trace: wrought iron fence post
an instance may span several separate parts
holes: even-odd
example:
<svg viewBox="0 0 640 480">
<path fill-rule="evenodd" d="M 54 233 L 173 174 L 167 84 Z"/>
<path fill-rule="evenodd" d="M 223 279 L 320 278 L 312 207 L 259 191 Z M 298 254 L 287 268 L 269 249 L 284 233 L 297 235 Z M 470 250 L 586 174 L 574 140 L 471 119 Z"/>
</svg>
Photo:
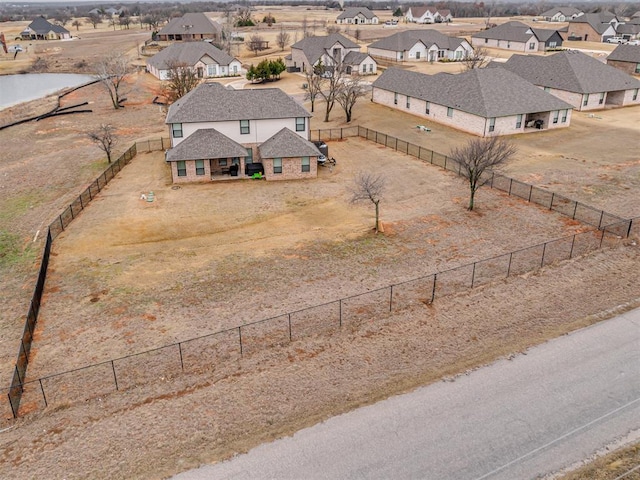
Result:
<svg viewBox="0 0 640 480">
<path fill-rule="evenodd" d="M 629 221 L 629 225 L 627 231 L 626 237 L 627 239 L 630 235 L 632 228 L 633 219 L 630 219 Z"/>
<path fill-rule="evenodd" d="M 602 230 L 602 234 L 601 236 L 599 248 L 602 248 L 602 245 L 604 237 L 606 232 L 606 228 L 603 228 Z"/>
<path fill-rule="evenodd" d="M 16 365 L 14 365 L 15 372 L 18 378 L 20 384 L 22 384 L 23 383 L 18 369 Z"/>
<path fill-rule="evenodd" d="M 577 211 L 578 202 L 576 201 L 575 203 L 574 210 L 573 214 L 572 219 L 575 219 Z"/>
<path fill-rule="evenodd" d="M 179 342 L 178 344 L 180 360 L 181 364 L 181 370 L 184 371 L 183 354 L 182 355 L 181 343 Z"/>
<path fill-rule="evenodd" d="M 42 382 L 42 379 L 39 379 L 39 382 L 45 405 L 45 409 L 48 405 L 48 404 L 45 393 Z"/>
<path fill-rule="evenodd" d="M 9 393 L 7 394 L 13 417 L 15 420 L 17 417 L 17 413 L 14 409 L 13 403 L 11 397 L 11 393 Z"/>
<path fill-rule="evenodd" d="M 81 195 L 77 198 L 79 198 L 81 206 L 81 209 L 84 209 L 84 207 L 82 199 L 82 195 Z"/>
<path fill-rule="evenodd" d="M 443 167 L 446 171 L 447 167 L 446 169 L 447 163 L 447 157 L 445 154 L 444 161 L 444 167 Z"/>
<path fill-rule="evenodd" d="M 288 321 L 289 337 L 290 343 L 292 340 L 292 332 L 291 319 L 291 315 L 289 312 L 288 317 Z"/>
<path fill-rule="evenodd" d="M 495 172 L 492 172 L 492 176 L 491 181 L 490 188 L 493 188 L 494 180 L 495 176 Z"/>
<path fill-rule="evenodd" d="M 115 369 L 114 362 L 115 361 L 111 360 L 112 369 L 114 377 L 114 379 L 116 390 L 119 390 L 117 379 L 116 371 Z"/>
<path fill-rule="evenodd" d="M 533 185 L 530 185 L 530 190 L 528 200 L 529 204 L 531 201 L 532 193 Z"/>
<path fill-rule="evenodd" d="M 390 288 L 389 309 L 389 312 L 393 311 L 392 310 L 393 292 L 393 285 L 391 285 Z"/>
<path fill-rule="evenodd" d="M 575 240 L 576 236 L 576 234 L 574 234 L 572 240 L 572 242 L 570 250 L 569 259 L 573 258 L 572 257 L 572 254 L 574 247 Z"/>
<path fill-rule="evenodd" d="M 510 182 L 509 186 L 508 195 L 511 196 L 512 188 L 513 178 L 510 178 Z"/>
<path fill-rule="evenodd" d="M 339 326 L 342 327 L 342 299 L 340 299 L 339 302 Z"/>
<path fill-rule="evenodd" d="M 242 341 L 241 326 L 238 327 L 239 341 L 240 351 L 240 355 L 243 356 L 243 346 Z"/>
<path fill-rule="evenodd" d="M 431 151 L 431 158 L 430 163 L 433 164 L 434 151 L 432 149 Z"/>
<path fill-rule="evenodd" d="M 598 229 L 601 229 L 603 217 L 604 216 L 604 212 L 605 211 L 601 210 L 600 221 L 599 219 Z"/>
<path fill-rule="evenodd" d="M 437 274 L 434 274 L 434 277 L 432 291 L 431 302 L 429 303 L 433 303 L 435 299 L 436 285 L 437 278 Z"/>
<path fill-rule="evenodd" d="M 546 241 L 543 245 L 543 249 L 541 263 L 540 267 L 542 268 L 544 265 L 544 260 L 546 249 L 547 242 Z"/>
<path fill-rule="evenodd" d="M 552 192 L 551 200 L 550 203 L 549 210 L 552 210 L 553 208 L 553 202 L 555 194 L 555 192 Z"/>
<path fill-rule="evenodd" d="M 476 267 L 476 262 L 474 262 L 473 265 L 472 273 L 471 284 L 471 288 L 475 287 L 474 286 L 475 275 Z"/>
<path fill-rule="evenodd" d="M 510 268 L 511 268 L 513 252 L 511 252 L 509 258 L 507 273 L 506 277 L 509 277 L 510 273 Z"/>
</svg>

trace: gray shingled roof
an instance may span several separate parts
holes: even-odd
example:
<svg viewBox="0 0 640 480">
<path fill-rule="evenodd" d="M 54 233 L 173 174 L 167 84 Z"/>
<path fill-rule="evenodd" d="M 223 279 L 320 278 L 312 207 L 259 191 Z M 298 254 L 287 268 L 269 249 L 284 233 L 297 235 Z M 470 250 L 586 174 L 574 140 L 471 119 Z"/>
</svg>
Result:
<svg viewBox="0 0 640 480">
<path fill-rule="evenodd" d="M 169 68 L 171 63 L 175 63 L 193 66 L 206 55 L 212 58 L 217 64 L 227 66 L 235 59 L 207 42 L 196 42 L 174 43 L 147 60 L 147 64 L 155 67 L 160 70 Z"/>
<path fill-rule="evenodd" d="M 369 45 L 369 48 L 375 48 L 393 51 L 397 52 L 406 51 L 412 48 L 416 43 L 420 41 L 428 48 L 435 44 L 439 47 L 450 50 L 455 50 L 462 43 L 463 39 L 447 36 L 438 31 L 430 29 L 423 29 L 421 30 L 410 30 L 399 32 L 377 41 Z"/>
<path fill-rule="evenodd" d="M 390 67 L 373 84 L 373 88 L 379 88 L 453 108 L 487 118 L 574 108 L 570 104 L 558 99 L 512 73 L 500 68 L 477 69 L 454 75 L 443 73 L 428 75 Z"/>
<path fill-rule="evenodd" d="M 212 159 L 222 158 L 243 157 L 247 156 L 247 149 L 233 140 L 214 129 L 199 129 L 185 139 L 175 147 L 167 150 L 166 161 L 168 162 L 189 160 Z"/>
<path fill-rule="evenodd" d="M 335 33 L 327 36 L 308 37 L 292 45 L 291 48 L 301 49 L 309 61 L 314 64 L 320 59 L 323 54 L 337 42 L 339 42 L 344 48 L 351 49 L 360 49 L 359 45 L 340 34 Z"/>
<path fill-rule="evenodd" d="M 361 52 L 349 51 L 342 61 L 346 65 L 359 65 L 369 56 L 367 53 Z"/>
<path fill-rule="evenodd" d="M 213 82 L 201 84 L 171 105 L 165 123 L 191 123 L 242 120 L 273 119 L 299 117 L 311 117 L 310 113 L 293 99 L 281 90 L 276 88 L 233 90 L 225 88 L 221 84 Z"/>
<path fill-rule="evenodd" d="M 625 73 L 579 51 L 564 51 L 548 56 L 514 55 L 502 66 L 535 85 L 583 94 L 625 90 L 640 87 L 640 81 Z"/>
<path fill-rule="evenodd" d="M 607 28 L 611 26 L 609 22 L 613 19 L 617 17 L 609 12 L 602 12 L 598 13 L 586 13 L 574 19 L 569 20 L 569 24 L 574 23 L 588 23 L 594 30 L 600 34 L 604 33 Z"/>
<path fill-rule="evenodd" d="M 173 19 L 157 33 L 160 35 L 205 34 L 220 34 L 223 28 L 216 22 L 212 20 L 203 13 L 187 13 L 181 17 Z M 188 24 L 189 28 L 185 28 Z"/>
<path fill-rule="evenodd" d="M 450 10 L 446 9 L 438 9 L 433 6 L 411 6 L 410 8 L 413 17 L 416 18 L 422 17 L 428 10 L 433 15 L 438 12 L 441 16 L 446 16 L 450 14 Z"/>
<path fill-rule="evenodd" d="M 29 25 L 28 27 L 37 34 L 41 35 L 45 35 L 51 31 L 58 33 L 69 33 L 69 31 L 63 27 L 58 25 L 53 24 L 46 20 L 44 17 L 40 16 L 35 18 Z"/>
<path fill-rule="evenodd" d="M 631 62 L 640 63 L 640 45 L 630 45 L 620 44 L 611 52 L 607 58 L 607 62 L 609 60 L 627 62 Z"/>
<path fill-rule="evenodd" d="M 259 146 L 259 150 L 261 158 L 284 158 L 308 156 L 319 156 L 320 152 L 314 144 L 303 138 L 288 128 L 283 128 L 278 132 Z"/>
<path fill-rule="evenodd" d="M 377 17 L 372 11 L 365 7 L 349 7 L 336 18 L 341 19 L 353 18 L 359 14 L 362 14 L 365 18 L 370 19 Z"/>
<path fill-rule="evenodd" d="M 474 38 L 480 38 L 495 39 L 518 42 L 525 42 L 529 40 L 533 34 L 539 40 L 544 41 L 537 35 L 539 34 L 548 39 L 557 30 L 535 29 L 521 22 L 514 21 L 510 21 L 490 29 L 482 31 L 471 36 Z"/>
<path fill-rule="evenodd" d="M 581 13 L 581 10 L 574 7 L 565 6 L 567 7 L 555 7 L 542 13 L 541 16 L 546 17 L 553 17 L 557 13 L 561 13 L 565 16 L 569 16 Z"/>
<path fill-rule="evenodd" d="M 616 33 L 625 35 L 634 36 L 640 33 L 640 23 L 636 24 L 632 23 L 620 23 L 616 28 Z"/>
</svg>

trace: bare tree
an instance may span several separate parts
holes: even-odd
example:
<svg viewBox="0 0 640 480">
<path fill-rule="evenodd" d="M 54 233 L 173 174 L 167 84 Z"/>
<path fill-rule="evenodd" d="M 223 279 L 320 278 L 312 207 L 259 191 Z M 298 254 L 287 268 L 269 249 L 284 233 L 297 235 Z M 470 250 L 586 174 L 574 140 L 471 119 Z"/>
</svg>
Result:
<svg viewBox="0 0 640 480">
<path fill-rule="evenodd" d="M 290 38 L 290 37 L 289 33 L 285 32 L 284 28 L 282 26 L 281 29 L 276 38 L 276 43 L 281 50 L 282 51 L 288 45 Z"/>
<path fill-rule="evenodd" d="M 259 51 L 264 50 L 264 40 L 262 36 L 257 34 L 253 34 L 250 38 L 247 44 L 248 49 L 254 53 L 257 57 Z"/>
<path fill-rule="evenodd" d="M 336 100 L 342 107 L 346 116 L 346 122 L 349 123 L 352 118 L 352 111 L 354 106 L 358 99 L 367 95 L 367 87 L 364 85 L 359 76 L 355 76 L 348 80 L 343 80 L 336 96 Z"/>
<path fill-rule="evenodd" d="M 467 55 L 462 61 L 464 71 L 471 71 L 469 70 L 484 68 L 490 61 L 487 49 L 481 46 L 474 48 L 472 52 Z"/>
<path fill-rule="evenodd" d="M 122 15 L 124 16 L 120 16 L 118 22 L 121 28 L 124 27 L 125 29 L 129 29 L 130 27 L 131 21 L 131 17 L 127 15 Z"/>
<path fill-rule="evenodd" d="M 358 28 L 356 28 L 353 35 L 357 42 L 358 41 L 359 41 L 361 37 L 362 33 L 362 31 Z"/>
<path fill-rule="evenodd" d="M 86 134 L 88 138 L 96 144 L 107 156 L 108 163 L 112 162 L 111 156 L 113 149 L 118 142 L 118 139 L 115 133 L 115 128 L 109 124 L 101 124 L 100 126 Z"/>
<path fill-rule="evenodd" d="M 72 26 L 76 27 L 76 30 L 79 31 L 79 27 L 83 24 L 81 20 L 77 19 L 76 19 L 72 22 Z"/>
<path fill-rule="evenodd" d="M 321 77 L 315 73 L 314 69 L 310 68 L 305 71 L 306 81 L 307 89 L 306 87 L 305 100 L 311 101 L 311 111 L 313 114 L 315 105 L 315 101 L 319 95 L 322 87 Z"/>
<path fill-rule="evenodd" d="M 492 137 L 488 138 L 477 138 L 469 140 L 465 146 L 453 148 L 449 157 L 458 162 L 461 167 L 461 175 L 469 181 L 470 195 L 468 210 L 473 210 L 476 191 L 491 178 L 490 174 L 496 171 L 501 166 L 507 163 L 516 152 L 516 147 L 504 140 L 497 137 Z"/>
<path fill-rule="evenodd" d="M 308 30 L 308 21 L 306 16 L 304 16 L 301 24 L 302 32 L 302 37 L 304 38 L 306 38 L 311 35 L 310 34 Z"/>
<path fill-rule="evenodd" d="M 354 186 L 351 191 L 352 195 L 351 199 L 351 203 L 357 203 L 363 201 L 369 201 L 375 205 L 375 232 L 378 233 L 380 224 L 379 215 L 379 205 L 385 189 L 386 180 L 381 174 L 373 174 L 369 172 L 359 172 L 354 179 Z"/>
<path fill-rule="evenodd" d="M 318 93 L 325 100 L 325 113 L 324 122 L 328 122 L 330 118 L 330 114 L 336 102 L 343 81 L 345 76 L 344 66 L 341 58 L 333 58 L 331 64 L 326 67 L 320 64 L 314 68 L 314 73 L 320 76 L 320 88 Z"/>
<path fill-rule="evenodd" d="M 172 60 L 167 63 L 167 74 L 168 80 L 165 86 L 165 95 L 170 104 L 172 103 L 194 89 L 199 83 L 199 78 L 198 78 L 195 70 L 185 63 Z"/>
<path fill-rule="evenodd" d="M 328 34 L 340 33 L 341 30 L 339 26 L 337 25 L 328 25 L 326 28 L 327 35 Z"/>
<path fill-rule="evenodd" d="M 112 52 L 100 58 L 96 65 L 96 72 L 101 82 L 110 95 L 114 109 L 118 109 L 122 107 L 121 103 L 123 99 L 124 92 L 122 90 L 126 77 L 130 74 L 130 66 L 128 57 L 122 52 Z"/>
<path fill-rule="evenodd" d="M 95 29 L 96 29 L 98 24 L 102 23 L 102 19 L 101 16 L 95 13 L 91 13 L 87 18 L 89 22 L 93 27 Z"/>
</svg>

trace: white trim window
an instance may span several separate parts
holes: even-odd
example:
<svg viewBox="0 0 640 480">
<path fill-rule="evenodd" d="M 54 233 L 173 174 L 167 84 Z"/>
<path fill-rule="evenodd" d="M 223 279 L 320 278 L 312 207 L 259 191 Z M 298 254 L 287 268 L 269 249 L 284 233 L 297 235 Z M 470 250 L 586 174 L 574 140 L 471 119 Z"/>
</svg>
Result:
<svg viewBox="0 0 640 480">
<path fill-rule="evenodd" d="M 182 138 L 183 136 L 183 132 L 182 123 L 173 123 L 175 124 L 171 124 L 172 132 L 172 137 L 175 138 Z"/>
<path fill-rule="evenodd" d="M 242 135 L 246 134 L 250 134 L 250 121 L 248 120 L 240 120 L 240 134 Z"/>
<path fill-rule="evenodd" d="M 295 122 L 295 128 L 296 132 L 305 131 L 306 129 L 306 121 L 305 117 L 296 117 Z"/>
<path fill-rule="evenodd" d="M 447 117 L 452 118 L 453 118 L 454 109 L 452 107 L 448 107 L 447 110 Z"/>
<path fill-rule="evenodd" d="M 307 156 L 303 156 L 301 160 L 301 171 L 304 172 L 310 172 L 310 157 Z"/>
<path fill-rule="evenodd" d="M 282 172 L 282 158 L 274 158 L 273 161 L 273 173 L 276 174 L 281 174 Z"/>
<path fill-rule="evenodd" d="M 557 124 L 559 119 L 559 111 L 554 111 L 553 114 L 553 124 Z"/>
<path fill-rule="evenodd" d="M 518 114 L 516 120 L 516 125 L 515 127 L 516 129 L 520 129 L 522 126 L 522 122 L 523 116 L 522 114 Z"/>
<path fill-rule="evenodd" d="M 186 163 L 185 161 L 177 161 L 176 164 L 177 172 L 177 176 L 180 177 L 187 176 Z"/>
<path fill-rule="evenodd" d="M 491 117 L 489 120 L 489 130 L 488 130 L 490 133 L 495 131 L 495 123 L 496 119 L 495 117 Z"/>
</svg>

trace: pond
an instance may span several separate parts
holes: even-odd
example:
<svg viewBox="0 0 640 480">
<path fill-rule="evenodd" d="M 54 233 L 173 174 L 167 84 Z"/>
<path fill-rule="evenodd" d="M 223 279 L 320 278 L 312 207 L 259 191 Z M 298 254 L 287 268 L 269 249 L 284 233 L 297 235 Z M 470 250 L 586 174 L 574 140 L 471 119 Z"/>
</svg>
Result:
<svg viewBox="0 0 640 480">
<path fill-rule="evenodd" d="M 0 110 L 16 104 L 40 98 L 51 94 L 65 88 L 78 86 L 91 81 L 95 78 L 93 76 L 81 74 L 72 74 L 44 73 L 40 74 L 32 74 L 0 75 Z"/>
</svg>

